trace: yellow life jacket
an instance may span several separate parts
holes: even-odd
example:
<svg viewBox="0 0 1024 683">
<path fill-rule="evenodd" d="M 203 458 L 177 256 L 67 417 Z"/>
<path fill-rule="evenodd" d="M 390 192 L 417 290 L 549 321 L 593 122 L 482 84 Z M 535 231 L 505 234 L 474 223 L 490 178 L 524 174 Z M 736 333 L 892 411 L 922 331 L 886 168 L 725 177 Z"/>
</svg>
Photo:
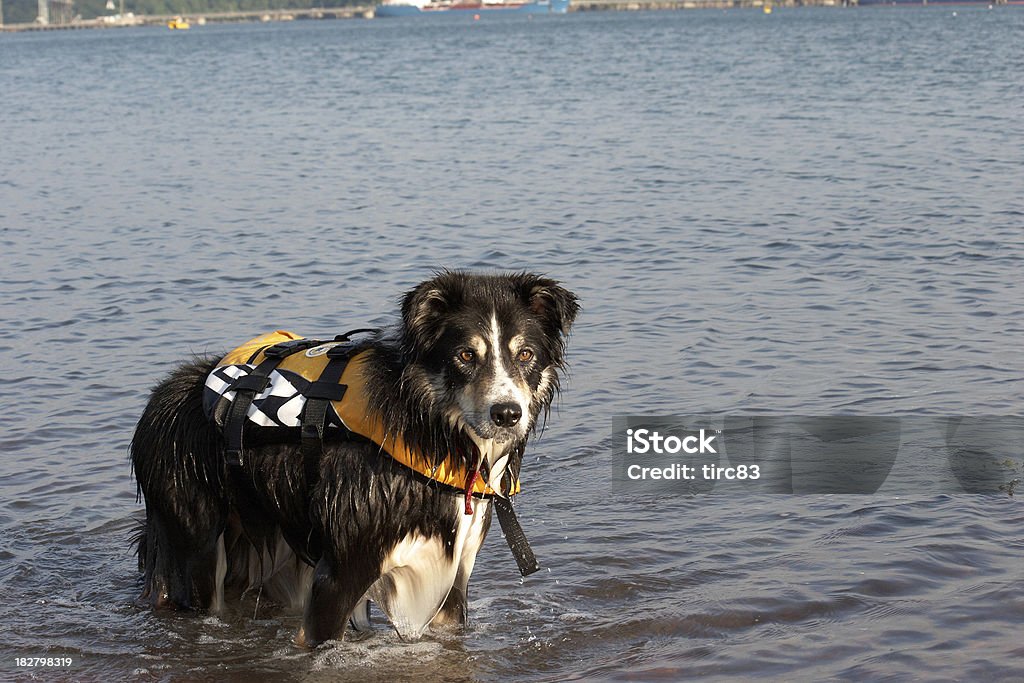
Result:
<svg viewBox="0 0 1024 683">
<path fill-rule="evenodd" d="M 394 460 L 428 478 L 460 490 L 466 490 L 471 473 L 453 457 L 447 457 L 436 467 L 429 464 L 435 460 L 409 449 L 401 435 L 388 432 L 379 416 L 367 404 L 363 366 L 374 352 L 368 348 L 350 357 L 338 383 L 348 386 L 341 399 L 330 402 L 332 409 L 349 430 L 372 441 Z M 300 352 L 292 353 L 281 359 L 274 369 L 293 372 L 312 383 L 320 378 L 330 359 L 327 353 L 330 348 L 343 342 L 326 342 Z M 278 330 L 252 339 L 231 351 L 221 359 L 217 367 L 247 365 L 257 365 L 265 359 L 265 350 L 281 342 L 304 339 L 291 332 Z M 475 477 L 471 493 L 484 496 L 501 495 L 493 490 L 482 477 Z M 514 495 L 520 492 L 519 480 L 515 477 L 508 495 Z"/>
</svg>

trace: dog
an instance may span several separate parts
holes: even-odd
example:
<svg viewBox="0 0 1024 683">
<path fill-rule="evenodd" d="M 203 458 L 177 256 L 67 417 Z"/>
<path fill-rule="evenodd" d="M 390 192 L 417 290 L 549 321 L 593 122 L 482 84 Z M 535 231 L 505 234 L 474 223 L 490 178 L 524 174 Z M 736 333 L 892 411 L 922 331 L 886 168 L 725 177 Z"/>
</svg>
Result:
<svg viewBox="0 0 1024 683">
<path fill-rule="evenodd" d="M 209 412 L 209 384 L 222 359 L 200 356 L 176 369 L 153 390 L 130 443 L 130 458 L 147 514 L 137 542 L 143 589 L 139 602 L 157 608 L 218 611 L 250 590 L 304 612 L 295 643 L 310 649 L 327 640 L 343 640 L 348 623 L 359 632 L 371 629 L 369 601 L 378 604 L 402 640 L 416 640 L 430 627 L 465 625 L 469 579 L 499 498 L 514 492 L 527 439 L 547 417 L 564 373 L 567 336 L 580 308 L 577 297 L 552 279 L 525 272 L 493 275 L 443 270 L 403 296 L 399 323 L 350 343 L 350 352 L 362 360 L 350 375 L 362 388 L 360 411 L 387 435 L 376 440 L 340 428 L 308 452 L 306 442 L 249 438 L 234 451 L 225 430 Z M 428 466 L 417 472 L 389 456 L 396 439 Z M 440 468 L 471 475 L 465 485 L 442 484 L 430 477 Z M 484 476 L 493 495 L 473 498 L 478 475 Z M 310 356 L 333 346 L 328 344 L 305 351 Z"/>
</svg>

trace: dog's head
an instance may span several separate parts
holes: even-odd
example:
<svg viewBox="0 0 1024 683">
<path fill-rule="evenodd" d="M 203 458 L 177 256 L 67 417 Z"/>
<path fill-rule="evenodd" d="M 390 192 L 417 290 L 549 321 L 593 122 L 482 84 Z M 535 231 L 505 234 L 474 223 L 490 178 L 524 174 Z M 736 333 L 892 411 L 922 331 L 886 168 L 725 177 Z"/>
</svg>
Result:
<svg viewBox="0 0 1024 683">
<path fill-rule="evenodd" d="M 403 352 L 421 381 L 433 409 L 442 411 L 451 426 L 462 431 L 480 447 L 485 443 L 502 444 L 524 439 L 536 423 L 539 414 L 549 406 L 559 386 L 559 372 L 564 366 L 565 341 L 579 308 L 576 296 L 553 280 L 532 274 L 482 275 L 445 271 L 406 294 L 403 303 Z"/>
</svg>

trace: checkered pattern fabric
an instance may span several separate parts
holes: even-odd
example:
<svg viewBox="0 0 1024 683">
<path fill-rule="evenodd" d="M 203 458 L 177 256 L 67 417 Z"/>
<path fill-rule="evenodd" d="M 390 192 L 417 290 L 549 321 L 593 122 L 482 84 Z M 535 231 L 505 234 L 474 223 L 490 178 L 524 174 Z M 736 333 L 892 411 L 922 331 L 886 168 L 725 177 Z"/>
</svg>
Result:
<svg viewBox="0 0 1024 683">
<path fill-rule="evenodd" d="M 259 427 L 301 427 L 301 415 L 306 402 L 305 393 L 311 382 L 292 371 L 276 369 L 270 373 L 268 386 L 255 397 L 247 413 L 248 419 Z M 235 394 L 230 388 L 235 380 L 252 372 L 254 365 L 221 365 L 208 376 L 204 391 L 204 413 L 212 417 L 219 401 L 224 400 L 230 402 L 234 400 Z M 326 428 L 344 426 L 332 409 L 328 409 Z"/>
</svg>

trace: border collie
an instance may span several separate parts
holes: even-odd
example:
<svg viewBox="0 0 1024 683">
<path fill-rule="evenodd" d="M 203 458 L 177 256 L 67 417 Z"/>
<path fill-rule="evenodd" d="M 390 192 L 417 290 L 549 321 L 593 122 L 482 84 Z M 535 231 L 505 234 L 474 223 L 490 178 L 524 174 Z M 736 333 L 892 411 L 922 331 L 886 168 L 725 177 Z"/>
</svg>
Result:
<svg viewBox="0 0 1024 683">
<path fill-rule="evenodd" d="M 468 584 L 475 560 L 490 525 L 493 499 L 479 498 L 470 506 L 470 481 L 463 491 L 440 484 L 392 460 L 380 445 L 355 434 L 324 440 L 311 468 L 298 441 L 247 440 L 238 461 L 230 463 L 222 430 L 204 409 L 204 387 L 219 358 L 198 358 L 177 368 L 153 390 L 131 442 L 131 460 L 147 515 L 138 542 L 139 566 L 145 577 L 141 600 L 155 608 L 216 610 L 250 590 L 305 612 L 295 643 L 305 647 L 344 637 L 346 623 L 361 631 L 369 629 L 369 600 L 376 602 L 403 640 L 417 640 L 428 626 L 461 625 L 466 623 Z M 579 309 L 577 297 L 553 280 L 527 273 L 484 275 L 445 270 L 403 296 L 400 323 L 357 343 L 370 354 L 360 368 L 367 408 L 389 434 L 400 435 L 408 447 L 433 464 L 485 475 L 493 487 L 500 480 L 517 482 L 525 443 L 558 392 L 567 336 Z"/>
</svg>

